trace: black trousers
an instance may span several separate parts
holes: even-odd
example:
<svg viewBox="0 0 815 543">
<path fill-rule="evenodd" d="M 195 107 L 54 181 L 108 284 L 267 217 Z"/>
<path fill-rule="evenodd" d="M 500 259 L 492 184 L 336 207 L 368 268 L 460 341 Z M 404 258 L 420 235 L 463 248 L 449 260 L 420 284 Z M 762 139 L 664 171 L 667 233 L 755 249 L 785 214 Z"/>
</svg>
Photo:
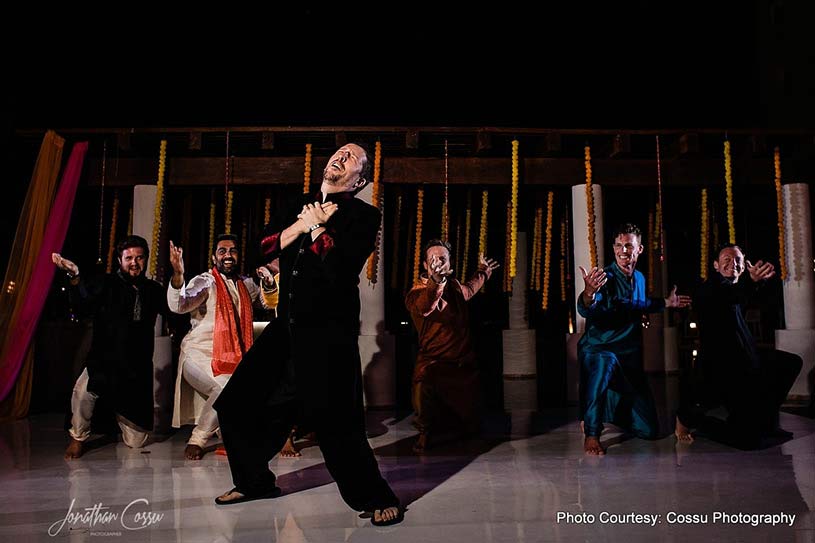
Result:
<svg viewBox="0 0 815 543">
<path fill-rule="evenodd" d="M 215 405 L 235 487 L 242 493 L 253 495 L 275 486 L 275 474 L 268 469 L 268 463 L 280 450 L 294 425 L 302 425 L 315 432 L 328 470 L 337 484 L 343 500 L 354 510 L 366 511 L 399 505 L 399 501 L 381 474 L 375 457 L 367 439 L 364 421 L 361 368 L 356 335 L 349 338 L 345 335 L 315 337 L 310 331 L 299 331 L 295 334 L 278 334 L 270 341 L 261 336 L 239 365 Z M 276 379 L 291 374 L 295 377 L 294 384 L 270 387 L 269 378 Z M 278 364 L 289 366 L 293 371 L 270 371 Z M 267 392 L 262 398 L 259 383 Z M 279 391 L 270 397 L 268 390 Z"/>
<path fill-rule="evenodd" d="M 685 426 L 700 428 L 704 431 L 713 427 L 712 435 L 726 433 L 730 437 L 753 443 L 763 435 L 770 433 L 778 427 L 778 412 L 802 367 L 802 357 L 792 353 L 771 349 L 759 349 L 760 364 L 758 368 L 739 366 L 732 362 L 728 364 L 723 360 L 706 360 L 693 377 L 693 382 L 683 391 L 677 416 Z M 723 426 L 705 417 L 705 411 L 723 404 L 728 412 L 727 425 Z"/>
</svg>

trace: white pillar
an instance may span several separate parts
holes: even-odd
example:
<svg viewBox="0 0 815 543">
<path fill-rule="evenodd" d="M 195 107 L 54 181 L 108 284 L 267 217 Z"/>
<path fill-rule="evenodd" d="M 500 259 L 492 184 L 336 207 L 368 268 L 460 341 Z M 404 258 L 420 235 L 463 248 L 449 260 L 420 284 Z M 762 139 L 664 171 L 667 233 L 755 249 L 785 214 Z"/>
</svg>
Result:
<svg viewBox="0 0 815 543">
<path fill-rule="evenodd" d="M 393 407 L 395 403 L 395 338 L 385 330 L 385 268 L 384 235 L 379 235 L 379 258 L 377 270 L 377 281 L 374 285 L 367 278 L 367 262 L 361 271 L 359 284 L 361 309 L 359 346 L 362 366 L 365 405 L 369 407 Z M 371 202 L 373 185 L 369 184 L 356 196 L 367 203 Z"/>
<path fill-rule="evenodd" d="M 154 343 L 154 355 L 153 359 L 154 369 L 154 431 L 161 434 L 169 432 L 172 415 L 174 388 L 172 365 L 171 340 L 170 336 L 162 336 L 163 326 L 162 316 L 158 316 L 156 324 Z M 150 248 L 150 260 L 160 257 L 156 248 L 152 244 L 152 237 L 155 201 L 157 189 L 156 185 L 135 185 L 133 199 L 133 235 L 137 235 L 146 239 Z"/>
<path fill-rule="evenodd" d="M 776 331 L 776 348 L 800 355 L 803 359 L 803 367 L 790 392 L 790 396 L 799 399 L 808 399 L 811 395 L 811 375 L 815 369 L 815 279 L 813 275 L 812 222 L 809 188 L 805 183 L 794 183 L 783 186 L 785 234 L 785 243 L 787 259 L 788 277 L 783 283 L 784 305 L 786 329 Z"/>
<path fill-rule="evenodd" d="M 583 291 L 584 285 L 582 275 L 579 269 L 580 265 L 587 270 L 591 267 L 590 252 L 588 238 L 587 204 L 585 184 L 580 184 L 572 186 L 572 197 L 573 205 L 572 214 L 574 257 L 573 270 L 575 293 L 579 295 Z M 603 215 L 602 190 L 600 185 L 592 184 L 592 191 L 594 204 L 595 226 L 595 237 L 597 249 L 597 267 L 605 267 Z M 575 312 L 575 333 L 580 334 L 585 330 L 585 319 Z"/>
<path fill-rule="evenodd" d="M 503 331 L 503 364 L 504 408 L 510 414 L 512 423 L 512 434 L 523 435 L 530 433 L 531 416 L 537 411 L 537 386 L 536 335 L 534 329 L 529 329 L 526 313 L 528 283 L 526 233 L 518 231 L 516 276 L 513 283 L 513 293 L 509 301 L 509 329 Z"/>
</svg>

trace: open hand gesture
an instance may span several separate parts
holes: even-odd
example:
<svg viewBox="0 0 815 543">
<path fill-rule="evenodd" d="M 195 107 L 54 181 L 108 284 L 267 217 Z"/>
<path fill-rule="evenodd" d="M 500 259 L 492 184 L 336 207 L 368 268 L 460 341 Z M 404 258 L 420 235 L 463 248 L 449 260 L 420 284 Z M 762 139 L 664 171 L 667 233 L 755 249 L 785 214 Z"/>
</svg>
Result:
<svg viewBox="0 0 815 543">
<path fill-rule="evenodd" d="M 774 267 L 771 263 L 760 260 L 754 265 L 748 260 L 746 260 L 746 267 L 752 280 L 756 282 L 768 279 L 775 275 Z"/>
<path fill-rule="evenodd" d="M 478 265 L 478 270 L 484 272 L 488 280 L 491 276 L 491 273 L 501 265 L 493 259 L 485 257 L 486 256 L 479 252 Z"/>
<path fill-rule="evenodd" d="M 583 292 L 588 298 L 593 299 L 596 293 L 607 281 L 607 277 L 603 268 L 593 267 L 588 271 L 581 266 L 578 266 L 584 281 L 584 290 Z"/>
<path fill-rule="evenodd" d="M 181 247 L 175 246 L 172 240 L 169 241 L 170 253 L 170 262 L 173 269 L 174 273 L 182 276 L 183 278 L 184 272 L 183 250 Z"/>
<path fill-rule="evenodd" d="M 688 307 L 691 303 L 691 297 L 684 295 L 676 295 L 677 287 L 678 286 L 674 285 L 668 296 L 665 299 L 665 308 L 681 308 Z"/>
</svg>

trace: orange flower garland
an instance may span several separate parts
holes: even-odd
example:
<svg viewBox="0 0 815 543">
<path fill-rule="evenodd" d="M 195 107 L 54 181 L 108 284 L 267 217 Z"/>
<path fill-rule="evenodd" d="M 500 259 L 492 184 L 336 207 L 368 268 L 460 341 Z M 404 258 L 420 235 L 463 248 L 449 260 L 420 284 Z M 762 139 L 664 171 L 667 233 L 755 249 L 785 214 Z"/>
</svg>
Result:
<svg viewBox="0 0 815 543">
<path fill-rule="evenodd" d="M 270 215 L 271 207 L 271 198 L 267 197 L 264 202 L 264 226 L 268 225 L 270 221 L 271 217 Z"/>
<path fill-rule="evenodd" d="M 155 254 L 159 254 L 159 249 L 158 245 L 160 240 L 161 226 L 164 192 L 164 178 L 166 163 L 166 154 L 167 140 L 161 140 L 160 147 L 157 187 L 154 211 L 154 219 L 152 237 L 152 249 Z M 150 260 L 150 276 L 155 279 L 156 278 L 157 264 L 159 258 L 156 257 Z"/>
<path fill-rule="evenodd" d="M 229 190 L 227 193 L 227 199 L 225 215 L 225 234 L 231 234 L 232 216 L 232 211 L 234 196 L 233 190 Z"/>
<path fill-rule="evenodd" d="M 417 195 L 417 204 L 416 225 L 415 234 L 414 257 L 413 284 L 417 284 L 419 282 L 420 274 L 420 263 L 423 261 L 421 252 L 422 246 L 422 223 L 424 191 L 424 187 L 419 187 Z"/>
<path fill-rule="evenodd" d="M 591 267 L 596 267 L 598 263 L 595 229 L 595 222 L 594 201 L 592 185 L 592 173 L 590 148 L 587 144 L 584 149 L 584 161 L 585 165 L 587 212 L 587 220 L 588 232 L 587 236 L 590 253 L 590 263 Z"/>
<path fill-rule="evenodd" d="M 373 176 L 372 199 L 372 205 L 377 208 L 381 208 L 381 185 L 380 181 L 381 169 L 381 142 L 377 141 L 375 145 L 374 170 Z M 382 227 L 380 223 L 380 227 L 377 232 L 376 240 L 374 249 L 368 259 L 367 266 L 367 278 L 372 284 L 376 284 L 380 250 L 379 249 L 381 239 Z"/>
<path fill-rule="evenodd" d="M 303 194 L 310 194 L 311 167 L 312 157 L 312 144 L 308 143 L 305 147 L 304 172 L 304 179 Z"/>
<path fill-rule="evenodd" d="M 546 241 L 544 257 L 543 283 L 542 310 L 548 310 L 550 275 L 551 251 L 553 212 L 553 203 L 554 193 L 550 190 L 548 194 L 547 206 Z"/>
<path fill-rule="evenodd" d="M 114 199 L 112 211 L 111 226 L 109 236 L 109 240 L 107 260 L 106 272 L 111 274 L 113 263 L 116 240 L 116 226 L 118 214 L 119 200 L 119 195 L 117 190 L 114 195 Z"/>
<path fill-rule="evenodd" d="M 729 239 L 729 243 L 736 243 L 735 226 L 734 219 L 733 187 L 731 161 L 730 142 L 725 139 L 724 146 L 724 155 L 725 177 L 726 190 L 727 216 Z"/>
<path fill-rule="evenodd" d="M 517 218 L 518 196 L 519 170 L 519 144 L 518 140 L 512 140 L 512 172 L 511 205 L 511 220 L 510 229 L 511 233 L 510 240 L 509 269 L 510 278 L 514 278 L 516 274 L 517 246 Z"/>
<path fill-rule="evenodd" d="M 486 256 L 487 250 L 488 203 L 488 190 L 482 190 L 482 200 L 481 217 L 479 235 L 479 253 Z"/>
<path fill-rule="evenodd" d="M 700 276 L 702 280 L 706 280 L 708 276 L 709 242 L 709 222 L 708 199 L 707 189 L 702 188 L 701 191 L 701 214 L 700 257 Z"/>
<path fill-rule="evenodd" d="M 774 152 L 774 178 L 777 203 L 777 217 L 778 229 L 779 251 L 779 258 L 780 276 L 782 281 L 787 279 L 788 275 L 786 263 L 785 231 L 784 216 L 784 206 L 781 177 L 780 151 L 779 147 L 775 147 Z"/>
</svg>

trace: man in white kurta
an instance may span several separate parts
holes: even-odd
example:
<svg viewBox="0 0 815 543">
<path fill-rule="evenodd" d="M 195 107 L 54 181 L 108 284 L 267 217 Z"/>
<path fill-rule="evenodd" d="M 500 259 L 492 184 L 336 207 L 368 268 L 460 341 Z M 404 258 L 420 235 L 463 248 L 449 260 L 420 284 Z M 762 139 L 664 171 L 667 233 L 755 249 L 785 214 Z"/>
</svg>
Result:
<svg viewBox="0 0 815 543">
<path fill-rule="evenodd" d="M 207 442 L 218 430 L 217 412 L 211 407 L 231 376 L 231 372 L 215 375 L 213 368 L 213 342 L 216 323 L 217 283 L 215 273 L 219 274 L 225 285 L 232 302 L 233 313 L 239 321 L 239 327 L 252 328 L 252 319 L 240 323 L 241 305 L 238 282 L 244 285 L 252 303 L 257 303 L 268 310 L 277 306 L 277 286 L 270 272 L 265 267 L 257 271 L 262 275 L 262 289 L 258 287 L 251 278 L 237 274 L 239 254 L 235 236 L 223 235 L 216 239 L 212 255 L 213 269 L 198 275 L 184 285 L 183 250 L 170 242 L 170 259 L 174 274 L 167 291 L 167 299 L 170 310 L 180 314 L 190 313 L 192 327 L 181 343 L 172 424 L 174 428 L 187 424 L 196 424 L 185 450 L 185 457 L 192 460 L 200 459 Z"/>
</svg>

